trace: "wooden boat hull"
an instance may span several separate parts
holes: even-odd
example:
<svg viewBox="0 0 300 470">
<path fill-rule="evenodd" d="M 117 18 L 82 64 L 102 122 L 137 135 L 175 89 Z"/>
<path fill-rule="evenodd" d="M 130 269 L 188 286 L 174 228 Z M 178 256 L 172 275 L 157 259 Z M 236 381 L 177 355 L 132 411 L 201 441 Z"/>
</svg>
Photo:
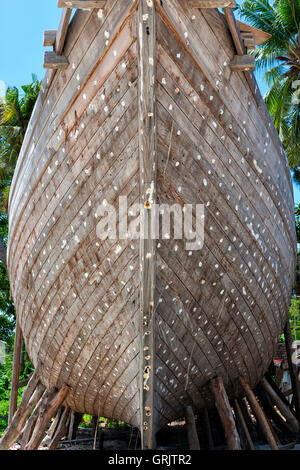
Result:
<svg viewBox="0 0 300 470">
<path fill-rule="evenodd" d="M 227 67 L 234 54 L 232 40 L 223 17 L 217 10 L 191 10 L 187 0 L 154 2 L 148 18 L 139 2 L 108 0 L 103 10 L 77 11 L 70 26 L 64 51 L 70 67 L 55 74 L 48 72 L 28 130 L 13 181 L 9 208 L 10 222 L 8 263 L 14 301 L 28 352 L 34 365 L 42 363 L 41 381 L 48 387 L 70 385 L 68 405 L 76 411 L 119 419 L 150 432 L 183 415 L 186 404 L 198 409 L 213 404 L 208 380 L 218 375 L 222 377 L 230 398 L 240 393 L 237 377 L 242 376 L 254 387 L 266 372 L 287 319 L 290 295 L 294 277 L 296 244 L 293 216 L 294 207 L 291 180 L 287 162 L 274 127 L 262 104 L 252 74 L 234 73 Z M 203 248 L 198 251 L 186 252 L 185 241 L 166 238 L 150 242 L 153 263 L 147 271 L 152 279 L 149 284 L 140 268 L 145 266 L 145 242 L 138 240 L 100 240 L 97 234 L 97 207 L 105 200 L 117 207 L 120 196 L 127 196 L 129 205 L 143 201 L 143 190 L 153 180 L 143 180 L 148 161 L 143 161 L 146 145 L 153 145 L 155 197 L 159 204 L 205 204 L 205 235 Z M 142 84 L 148 71 L 141 42 L 147 34 L 156 40 L 146 43 L 155 56 L 149 57 L 154 79 L 147 88 Z M 146 115 L 141 98 L 152 94 L 153 110 Z M 152 298 L 153 303 L 150 314 L 142 306 Z"/>
</svg>

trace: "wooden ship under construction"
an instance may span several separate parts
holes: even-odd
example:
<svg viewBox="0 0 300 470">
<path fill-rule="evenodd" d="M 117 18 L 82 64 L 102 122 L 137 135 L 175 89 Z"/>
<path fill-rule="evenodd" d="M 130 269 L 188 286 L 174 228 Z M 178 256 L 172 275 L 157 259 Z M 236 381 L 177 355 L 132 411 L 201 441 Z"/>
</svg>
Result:
<svg viewBox="0 0 300 470">
<path fill-rule="evenodd" d="M 273 123 L 267 111 L 254 78 L 255 60 L 248 50 L 267 41 L 271 36 L 236 20 L 233 13 L 234 1 L 178 0 L 126 0 L 58 1 L 63 11 L 58 31 L 45 31 L 44 45 L 54 49 L 45 53 L 46 76 L 30 122 L 14 176 L 9 203 L 8 268 L 18 321 L 17 336 L 22 337 L 35 370 L 17 410 L 12 396 L 12 411 L 16 411 L 0 444 L 0 448 L 7 448 L 23 434 L 24 449 L 36 449 L 51 418 L 60 410 L 61 422 L 56 418 L 56 443 L 66 426 L 69 411 L 122 420 L 140 429 L 143 450 L 155 447 L 156 431 L 185 415 L 193 430 L 193 411 L 217 406 L 223 423 L 229 448 L 241 448 L 231 404 L 246 396 L 272 448 L 278 448 L 274 433 L 252 390 L 262 382 L 268 388 L 265 377 L 284 328 L 289 346 L 288 313 L 296 262 L 296 240 L 292 183 L 288 163 Z M 204 244 L 200 250 L 186 251 L 186 237 L 177 240 L 165 233 L 157 240 L 147 237 L 154 204 L 205 205 Z M 118 208 L 120 196 L 126 196 L 129 204 L 142 203 L 142 229 L 140 239 L 99 239 L 97 209 L 104 201 Z M 295 409 L 277 395 L 288 423 L 298 432 L 298 381 L 294 373 Z"/>
</svg>

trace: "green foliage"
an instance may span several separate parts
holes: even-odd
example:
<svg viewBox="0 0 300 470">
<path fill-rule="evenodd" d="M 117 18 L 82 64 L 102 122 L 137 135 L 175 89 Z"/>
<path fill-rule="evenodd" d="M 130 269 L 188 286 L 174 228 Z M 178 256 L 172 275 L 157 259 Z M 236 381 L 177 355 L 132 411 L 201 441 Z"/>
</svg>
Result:
<svg viewBox="0 0 300 470">
<path fill-rule="evenodd" d="M 288 157 L 291 168 L 295 168 L 300 165 L 300 104 L 298 103 L 300 96 L 300 47 L 299 27 L 300 23 L 300 0 L 243 0 L 240 6 L 240 14 L 253 26 L 273 35 L 266 43 L 252 51 L 256 58 L 257 69 L 265 70 L 265 78 L 270 88 L 265 97 L 265 101 L 279 134 Z"/>
<path fill-rule="evenodd" d="M 299 244 L 300 242 L 300 204 L 298 204 L 295 209 L 295 218 L 296 228 L 297 240 Z"/>
<path fill-rule="evenodd" d="M 295 297 L 294 296 L 291 300 L 291 305 L 289 311 L 290 320 L 290 324 L 292 335 L 293 340 L 300 340 L 300 299 Z"/>
</svg>

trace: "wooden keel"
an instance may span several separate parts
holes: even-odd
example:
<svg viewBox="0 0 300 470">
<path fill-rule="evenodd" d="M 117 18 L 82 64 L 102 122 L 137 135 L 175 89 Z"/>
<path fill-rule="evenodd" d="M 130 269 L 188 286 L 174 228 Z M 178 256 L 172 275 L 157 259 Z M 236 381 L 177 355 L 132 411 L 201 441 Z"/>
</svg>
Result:
<svg viewBox="0 0 300 470">
<path fill-rule="evenodd" d="M 191 406 L 187 406 L 186 409 L 186 424 L 188 437 L 189 447 L 190 450 L 200 450 L 199 438 L 198 437 L 196 426 L 195 417 L 193 409 Z"/>
<path fill-rule="evenodd" d="M 18 320 L 16 322 L 16 327 L 14 347 L 13 371 L 11 386 L 10 400 L 9 407 L 9 415 L 8 424 L 10 424 L 17 409 L 17 405 L 18 389 L 19 384 L 20 362 L 21 357 L 22 339 L 22 332 Z"/>
<path fill-rule="evenodd" d="M 246 382 L 243 377 L 239 377 L 240 383 L 246 394 L 259 422 L 266 439 L 269 445 L 272 450 L 278 450 L 277 444 L 274 438 L 272 430 L 268 422 L 262 409 L 249 385 Z"/>
<path fill-rule="evenodd" d="M 140 263 L 140 293 L 141 337 L 140 343 L 141 391 L 140 405 L 141 423 L 141 437 L 142 449 L 152 449 L 155 445 L 155 427 L 154 404 L 155 382 L 155 314 L 154 305 L 156 258 L 156 245 L 151 236 L 152 223 L 155 219 L 153 211 L 153 206 L 156 196 L 156 177 L 157 161 L 156 138 L 156 112 L 155 93 L 156 59 L 156 30 L 155 7 L 154 2 L 150 1 L 140 0 L 138 13 L 139 71 L 139 144 L 140 166 L 140 187 L 141 203 L 143 207 L 141 218 Z"/>
<path fill-rule="evenodd" d="M 25 450 L 33 450 L 37 449 L 43 439 L 46 428 L 52 416 L 56 413 L 58 409 L 62 404 L 66 397 L 68 393 L 68 386 L 64 385 L 58 392 L 56 388 L 53 388 L 49 391 L 47 393 L 43 400 L 43 402 L 41 405 L 35 427 L 33 431 L 32 436 L 25 448 Z"/>
<path fill-rule="evenodd" d="M 213 394 L 215 399 L 215 403 L 217 408 L 223 425 L 228 446 L 230 450 L 241 450 L 240 439 L 237 431 L 236 426 L 226 391 L 224 385 L 223 381 L 221 377 L 217 377 L 210 381 L 210 389 Z"/>
</svg>

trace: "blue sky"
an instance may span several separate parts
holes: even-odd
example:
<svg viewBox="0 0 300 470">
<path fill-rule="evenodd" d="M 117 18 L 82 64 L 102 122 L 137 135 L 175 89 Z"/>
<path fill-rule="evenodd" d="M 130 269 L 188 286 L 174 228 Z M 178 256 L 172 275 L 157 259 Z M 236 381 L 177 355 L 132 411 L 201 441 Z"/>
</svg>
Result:
<svg viewBox="0 0 300 470">
<path fill-rule="evenodd" d="M 20 86 L 31 82 L 31 74 L 35 73 L 40 80 L 44 77 L 43 58 L 45 48 L 43 46 L 43 34 L 44 30 L 57 29 L 61 14 L 61 10 L 57 8 L 57 0 L 0 0 L 0 96 L 3 89 L 3 81 L 6 85 L 20 87 Z M 295 202 L 300 204 L 300 188 L 295 187 Z M 257 77 L 263 94 L 266 90 L 266 86 L 261 77 Z"/>
</svg>

